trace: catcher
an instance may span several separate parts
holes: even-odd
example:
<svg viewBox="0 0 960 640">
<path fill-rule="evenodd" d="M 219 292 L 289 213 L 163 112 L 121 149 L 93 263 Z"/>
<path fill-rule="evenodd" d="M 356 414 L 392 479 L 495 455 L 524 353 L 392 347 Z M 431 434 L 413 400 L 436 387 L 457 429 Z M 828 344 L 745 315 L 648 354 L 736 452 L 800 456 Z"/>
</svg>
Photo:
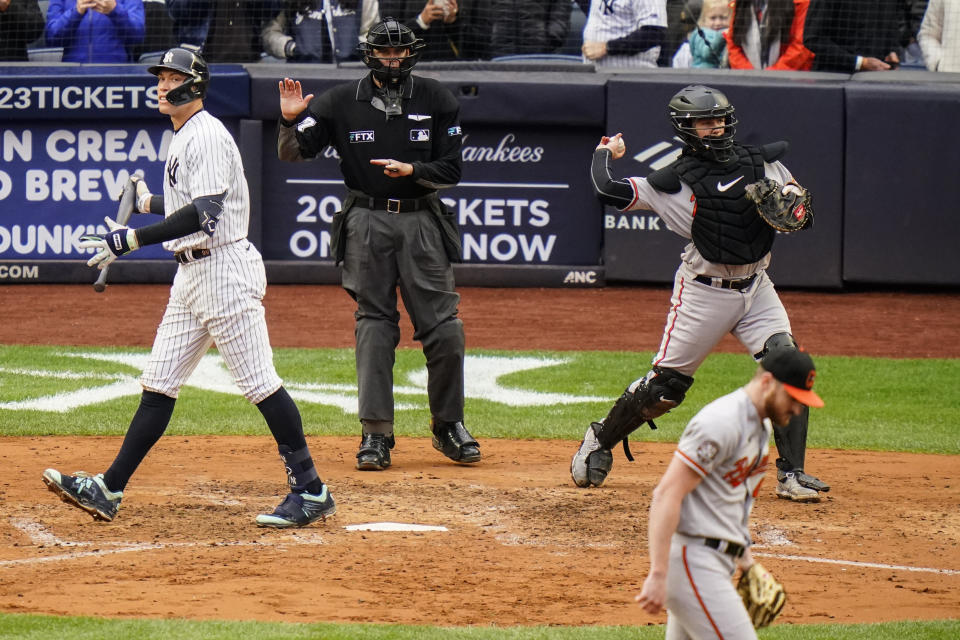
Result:
<svg viewBox="0 0 960 640">
<path fill-rule="evenodd" d="M 810 194 L 800 186 L 780 160 L 787 151 L 786 141 L 755 147 L 734 142 L 737 120 L 734 108 L 722 92 L 700 85 L 691 85 L 676 93 L 667 105 L 671 123 L 685 149 L 675 162 L 644 177 L 614 178 L 609 164 L 625 155 L 626 147 L 620 134 L 602 138 L 593 155 L 591 177 L 598 199 L 623 211 L 653 210 L 671 231 L 690 240 L 682 253 L 660 348 L 653 358 L 651 371 L 630 383 L 603 420 L 591 423 L 571 463 L 571 474 L 578 487 L 601 486 L 613 465 L 612 449 L 645 422 L 654 427 L 654 420 L 682 402 L 697 369 L 725 334 L 732 333 L 757 360 L 776 347 L 797 348 L 786 312 L 766 271 L 776 233 L 810 228 L 814 218 Z M 803 410 L 789 427 L 774 427 L 774 436 L 779 455 L 777 496 L 799 502 L 816 502 L 829 485 L 804 472 L 808 412 Z"/>
<path fill-rule="evenodd" d="M 651 567 L 636 602 L 651 615 L 667 608 L 667 640 L 718 638 L 729 640 L 757 639 L 756 630 L 773 622 L 787 601 L 783 587 L 761 566 L 754 562 L 750 551 L 749 515 L 768 466 L 770 423 L 783 427 L 810 406 L 821 407 L 824 403 L 812 389 L 816 369 L 808 353 L 783 347 L 772 350 L 763 358 L 754 376 L 746 385 L 708 404 L 692 418 L 680 438 L 674 456 L 653 494 L 648 521 L 648 538 Z M 731 580 L 738 566 L 743 573 L 736 590 Z"/>
</svg>

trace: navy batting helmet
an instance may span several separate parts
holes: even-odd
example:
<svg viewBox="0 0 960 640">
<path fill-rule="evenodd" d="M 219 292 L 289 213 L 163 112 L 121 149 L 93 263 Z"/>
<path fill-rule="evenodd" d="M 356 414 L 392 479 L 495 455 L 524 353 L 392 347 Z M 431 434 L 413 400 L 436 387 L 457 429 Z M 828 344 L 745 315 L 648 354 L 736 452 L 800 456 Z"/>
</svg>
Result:
<svg viewBox="0 0 960 640">
<path fill-rule="evenodd" d="M 175 47 L 166 51 L 159 63 L 149 67 L 147 71 L 156 76 L 163 70 L 172 70 L 183 74 L 189 77 L 182 84 L 166 94 L 166 100 L 176 107 L 198 99 L 204 100 L 210 79 L 210 75 L 207 64 L 198 53 L 183 47 Z"/>
<path fill-rule="evenodd" d="M 399 83 L 405 80 L 416 63 L 421 51 L 425 45 L 423 40 L 416 37 L 412 30 L 393 17 L 385 17 L 368 31 L 365 41 L 360 43 L 358 47 L 363 62 L 372 69 L 375 76 L 381 82 Z M 400 63 L 398 67 L 387 66 L 374 54 L 374 50 L 380 48 L 393 48 L 408 49 L 407 55 L 399 58 Z"/>
<path fill-rule="evenodd" d="M 702 85 L 689 85 L 673 96 L 668 105 L 671 123 L 683 142 L 696 151 L 710 151 L 716 160 L 723 162 L 731 158 L 737 120 L 734 107 L 722 92 Z M 719 136 L 709 136 L 701 139 L 697 133 L 696 122 L 703 118 L 724 118 L 724 132 Z"/>
</svg>

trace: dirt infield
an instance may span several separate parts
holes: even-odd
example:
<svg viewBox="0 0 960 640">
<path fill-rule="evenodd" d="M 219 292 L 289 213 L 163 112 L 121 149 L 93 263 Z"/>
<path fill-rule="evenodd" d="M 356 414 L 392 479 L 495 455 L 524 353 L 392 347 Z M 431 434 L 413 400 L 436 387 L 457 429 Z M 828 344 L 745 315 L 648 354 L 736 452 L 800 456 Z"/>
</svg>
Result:
<svg viewBox="0 0 960 640">
<path fill-rule="evenodd" d="M 394 622 L 450 625 L 581 624 L 646 624 L 663 622 L 630 603 L 646 572 L 646 514 L 652 488 L 670 458 L 671 444 L 637 444 L 632 465 L 617 454 L 611 479 L 603 489 L 578 490 L 570 483 L 567 467 L 576 442 L 484 440 L 484 460 L 473 468 L 454 465 L 432 449 L 427 438 L 401 438 L 394 453 L 394 467 L 378 474 L 353 469 L 356 438 L 310 438 L 317 463 L 340 505 L 339 513 L 325 524 L 283 533 L 255 528 L 252 517 L 274 506 L 283 481 L 270 437 L 168 437 L 158 443 L 129 485 L 118 520 L 106 525 L 60 503 L 39 481 L 44 468 L 100 470 L 108 464 L 119 444 L 119 438 L 0 438 L 0 611 L 83 615 L 308 621 Z M 753 513 L 760 560 L 785 582 L 790 596 L 781 623 L 864 622 L 960 617 L 960 490 L 957 457 L 815 450 L 808 453 L 808 467 L 834 486 L 819 505 L 798 505 L 775 499 L 769 476 Z M 463 289 L 462 309 L 469 348 L 655 350 L 670 296 L 665 288 L 611 288 L 593 290 Z M 783 293 L 796 335 L 812 353 L 904 357 L 960 357 L 955 318 L 960 317 L 960 296 L 898 293 L 835 294 Z M 86 286 L 0 286 L 5 321 L 0 324 L 0 344 L 150 345 L 166 299 L 166 286 L 112 286 L 99 297 Z M 352 312 L 347 295 L 335 287 L 272 286 L 265 304 L 275 347 L 352 347 Z M 346 526 L 385 521 L 446 527 L 447 531 L 379 532 L 346 530 Z M 740 351 L 731 339 L 719 348 Z M 412 332 L 404 323 L 404 347 Z"/>
</svg>

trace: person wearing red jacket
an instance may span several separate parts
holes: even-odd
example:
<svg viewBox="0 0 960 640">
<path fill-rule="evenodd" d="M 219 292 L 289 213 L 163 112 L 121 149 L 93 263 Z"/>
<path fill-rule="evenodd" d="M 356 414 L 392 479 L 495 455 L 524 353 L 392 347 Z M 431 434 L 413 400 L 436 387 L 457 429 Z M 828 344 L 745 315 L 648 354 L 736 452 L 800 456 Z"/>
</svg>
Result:
<svg viewBox="0 0 960 640">
<path fill-rule="evenodd" d="M 725 33 L 731 69 L 809 70 L 812 66 L 814 54 L 803 45 L 803 28 L 810 0 L 737 0 L 733 5 L 732 26 Z"/>
</svg>

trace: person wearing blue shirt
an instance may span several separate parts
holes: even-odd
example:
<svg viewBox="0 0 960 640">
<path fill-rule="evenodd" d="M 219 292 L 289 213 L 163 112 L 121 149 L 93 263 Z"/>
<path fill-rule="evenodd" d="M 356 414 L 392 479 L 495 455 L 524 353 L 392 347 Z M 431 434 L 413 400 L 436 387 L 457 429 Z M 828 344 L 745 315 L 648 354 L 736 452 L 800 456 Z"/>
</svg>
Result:
<svg viewBox="0 0 960 640">
<path fill-rule="evenodd" d="M 51 0 L 48 8 L 45 34 L 47 46 L 64 48 L 62 60 L 66 62 L 97 63 L 126 63 L 131 61 L 128 48 L 143 41 L 145 30 L 145 16 L 142 0 Z"/>
</svg>

